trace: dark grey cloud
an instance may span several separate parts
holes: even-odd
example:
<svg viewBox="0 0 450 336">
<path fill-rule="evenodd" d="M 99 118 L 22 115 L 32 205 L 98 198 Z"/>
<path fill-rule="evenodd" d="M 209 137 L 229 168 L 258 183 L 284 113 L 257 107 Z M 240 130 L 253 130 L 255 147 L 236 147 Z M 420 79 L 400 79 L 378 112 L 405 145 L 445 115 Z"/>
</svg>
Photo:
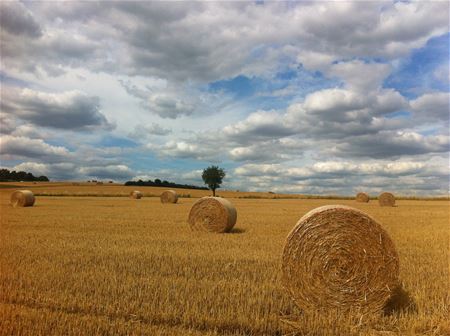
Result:
<svg viewBox="0 0 450 336">
<path fill-rule="evenodd" d="M 81 129 L 91 127 L 111 128 L 112 126 L 100 111 L 100 102 L 98 97 L 93 96 L 89 96 L 79 91 L 70 91 L 59 93 L 49 93 L 26 89 L 21 90 L 5 88 L 2 94 L 1 111 L 5 113 L 29 122 L 35 125 L 60 129 Z"/>
<path fill-rule="evenodd" d="M 362 157 L 379 158 L 396 157 L 412 155 L 418 155 L 430 153 L 447 153 L 450 149 L 450 142 L 449 137 L 445 135 L 425 136 L 415 132 L 397 132 L 383 131 L 373 135 L 365 135 L 352 137 L 345 142 L 336 144 L 329 152 L 339 157 Z"/>
<path fill-rule="evenodd" d="M 37 44 L 9 38 L 4 53 L 5 63 L 24 69 L 30 69 L 28 54 L 34 54 L 32 67 L 45 69 L 45 65 L 49 63 L 64 66 L 82 65 L 91 69 L 124 74 L 157 76 L 177 81 L 199 81 L 206 82 L 228 78 L 244 73 L 250 75 L 264 72 L 277 66 L 281 59 L 288 57 L 293 64 L 300 62 L 310 66 L 319 58 L 323 59 L 322 63 L 331 65 L 333 61 L 358 57 L 382 57 L 393 59 L 406 54 L 412 49 L 422 47 L 427 39 L 448 31 L 448 2 L 356 2 L 301 2 L 294 5 L 283 3 L 268 3 L 261 5 L 252 3 L 200 2 L 184 2 L 167 4 L 156 2 L 112 2 L 32 3 L 28 5 L 36 19 L 52 34 L 43 34 Z M 17 30 L 10 27 L 8 34 L 17 35 Z M 255 56 L 255 49 L 266 51 Z M 279 46 L 278 53 L 272 46 Z M 346 69 L 336 69 L 341 73 Z M 365 80 L 364 85 L 371 83 Z"/>
<path fill-rule="evenodd" d="M 39 24 L 34 17 L 30 11 L 21 3 L 17 1 L 2 1 L 0 4 L 0 26 L 2 30 L 11 34 L 18 35 L 23 35 L 32 38 L 39 38 L 42 34 L 42 30 Z M 2 46 L 2 50 L 5 46 Z"/>
<path fill-rule="evenodd" d="M 425 94 L 419 97 L 411 102 L 411 106 L 414 113 L 416 119 L 420 121 L 437 122 L 445 122 L 448 124 L 450 117 L 450 93 L 446 92 L 437 92 Z"/>
</svg>

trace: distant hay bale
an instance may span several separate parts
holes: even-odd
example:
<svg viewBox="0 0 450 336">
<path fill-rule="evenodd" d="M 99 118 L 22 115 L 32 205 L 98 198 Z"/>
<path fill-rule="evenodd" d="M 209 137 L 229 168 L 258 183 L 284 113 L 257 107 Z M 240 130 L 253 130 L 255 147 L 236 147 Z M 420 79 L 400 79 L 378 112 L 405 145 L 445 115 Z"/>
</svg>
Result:
<svg viewBox="0 0 450 336">
<path fill-rule="evenodd" d="M 176 192 L 172 190 L 166 190 L 168 191 L 164 191 L 160 196 L 160 199 L 162 203 L 177 203 L 178 199 L 178 196 Z"/>
<path fill-rule="evenodd" d="M 355 200 L 358 202 L 366 203 L 369 202 L 369 198 L 368 194 L 363 192 L 359 192 L 356 196 Z"/>
<path fill-rule="evenodd" d="M 395 204 L 395 197 L 392 193 L 386 192 L 382 192 L 378 197 L 378 201 L 380 206 L 382 206 L 393 207 Z"/>
<path fill-rule="evenodd" d="M 384 306 L 399 282 L 399 260 L 394 244 L 386 232 L 376 221 L 366 214 L 356 209 L 340 205 L 330 205 L 316 208 L 302 217 L 290 233 L 287 238 L 282 257 L 282 283 L 298 306 L 305 311 L 317 311 L 337 309 L 347 311 L 354 310 L 362 312 L 379 312 Z"/>
<path fill-rule="evenodd" d="M 237 212 L 233 204 L 224 198 L 212 197 L 203 197 L 196 202 L 191 208 L 188 219 L 189 224 L 192 230 L 197 231 L 204 231 L 220 233 L 231 231 L 235 224 L 237 219 Z"/>
<path fill-rule="evenodd" d="M 97 184 L 95 185 L 103 185 L 103 182 L 99 181 L 95 183 Z"/>
<path fill-rule="evenodd" d="M 144 196 L 143 195 L 140 191 L 134 190 L 136 191 L 133 191 L 130 193 L 130 197 L 134 199 L 140 199 Z"/>
<path fill-rule="evenodd" d="M 26 207 L 33 206 L 35 202 L 35 198 L 32 192 L 28 190 L 17 190 L 12 193 L 10 200 L 11 205 L 14 207 Z"/>
</svg>

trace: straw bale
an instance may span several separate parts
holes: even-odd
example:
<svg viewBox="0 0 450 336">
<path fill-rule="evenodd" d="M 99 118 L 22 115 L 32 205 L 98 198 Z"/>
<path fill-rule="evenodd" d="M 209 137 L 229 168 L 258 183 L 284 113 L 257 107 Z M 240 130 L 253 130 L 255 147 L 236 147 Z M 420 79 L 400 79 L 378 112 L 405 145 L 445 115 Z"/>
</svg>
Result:
<svg viewBox="0 0 450 336">
<path fill-rule="evenodd" d="M 134 199 L 140 199 L 144 196 L 143 195 L 140 191 L 135 190 L 131 192 L 130 193 L 130 197 Z"/>
<path fill-rule="evenodd" d="M 305 311 L 341 310 L 365 312 L 380 312 L 398 284 L 399 268 L 399 260 L 394 244 L 383 228 L 373 218 L 358 210 L 350 207 L 339 205 L 331 205 L 317 208 L 311 211 L 301 218 L 288 236 L 282 257 L 282 283 L 297 305 Z"/>
<path fill-rule="evenodd" d="M 11 205 L 14 207 L 26 207 L 33 206 L 35 202 L 35 198 L 32 192 L 28 190 L 17 190 L 12 193 L 10 200 Z"/>
<path fill-rule="evenodd" d="M 176 192 L 172 190 L 166 190 L 168 191 L 164 191 L 160 196 L 160 199 L 162 203 L 177 203 L 178 199 L 178 196 Z"/>
<path fill-rule="evenodd" d="M 192 230 L 197 231 L 204 231 L 220 233 L 231 231 L 235 224 L 237 219 L 237 212 L 233 204 L 229 201 L 223 198 L 217 197 L 203 197 L 196 202 L 191 208 L 188 219 L 189 224 Z"/>
<path fill-rule="evenodd" d="M 395 197 L 392 193 L 386 192 L 382 192 L 378 197 L 379 205 L 382 206 L 392 207 L 395 206 Z"/>
<path fill-rule="evenodd" d="M 359 192 L 356 196 L 355 200 L 358 202 L 366 203 L 369 202 L 369 198 L 368 194 L 363 192 Z"/>
</svg>

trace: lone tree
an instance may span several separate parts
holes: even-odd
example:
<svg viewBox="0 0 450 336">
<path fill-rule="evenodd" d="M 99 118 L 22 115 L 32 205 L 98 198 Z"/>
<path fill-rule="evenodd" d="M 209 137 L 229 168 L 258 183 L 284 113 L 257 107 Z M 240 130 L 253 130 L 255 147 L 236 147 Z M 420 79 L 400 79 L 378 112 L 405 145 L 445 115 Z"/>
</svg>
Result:
<svg viewBox="0 0 450 336">
<path fill-rule="evenodd" d="M 220 183 L 221 185 L 222 181 L 225 176 L 225 171 L 217 166 L 211 166 L 205 169 L 204 169 L 202 174 L 202 178 L 204 182 L 213 192 L 213 196 L 215 196 L 215 190 L 220 187 Z"/>
</svg>

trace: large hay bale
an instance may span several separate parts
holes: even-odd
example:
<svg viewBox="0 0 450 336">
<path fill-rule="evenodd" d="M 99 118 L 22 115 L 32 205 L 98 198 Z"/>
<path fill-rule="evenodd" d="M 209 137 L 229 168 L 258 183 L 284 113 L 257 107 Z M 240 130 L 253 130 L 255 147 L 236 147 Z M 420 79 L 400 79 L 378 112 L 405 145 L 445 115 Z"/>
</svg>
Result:
<svg viewBox="0 0 450 336">
<path fill-rule="evenodd" d="M 355 200 L 358 202 L 362 202 L 365 203 L 369 202 L 369 198 L 368 194 L 363 192 L 359 192 L 356 196 Z"/>
<path fill-rule="evenodd" d="M 392 241 L 386 232 L 376 221 L 366 214 L 356 209 L 340 205 L 331 205 L 317 208 L 311 211 L 301 218 L 288 236 L 282 258 L 282 282 L 296 304 L 305 311 L 338 309 L 365 312 L 376 312 L 381 310 L 398 284 L 399 266 L 398 254 Z"/>
<path fill-rule="evenodd" d="M 12 193 L 10 200 L 11 205 L 14 207 L 24 207 L 33 206 L 35 202 L 35 198 L 32 192 L 28 190 L 17 190 Z"/>
<path fill-rule="evenodd" d="M 386 192 L 382 192 L 378 197 L 378 201 L 380 206 L 384 206 L 393 207 L 395 204 L 395 197 L 392 193 Z"/>
<path fill-rule="evenodd" d="M 178 199 L 178 196 L 176 192 L 172 190 L 166 190 L 168 191 L 164 191 L 160 196 L 160 199 L 162 203 L 177 203 Z"/>
<path fill-rule="evenodd" d="M 143 195 L 140 191 L 135 190 L 131 192 L 130 193 L 130 197 L 134 199 L 140 199 L 144 196 Z"/>
<path fill-rule="evenodd" d="M 214 197 L 203 197 L 196 202 L 191 208 L 188 219 L 189 224 L 192 230 L 199 231 L 204 231 L 220 233 L 231 231 L 235 224 L 237 219 L 237 212 L 233 204 L 224 198 Z"/>
</svg>

